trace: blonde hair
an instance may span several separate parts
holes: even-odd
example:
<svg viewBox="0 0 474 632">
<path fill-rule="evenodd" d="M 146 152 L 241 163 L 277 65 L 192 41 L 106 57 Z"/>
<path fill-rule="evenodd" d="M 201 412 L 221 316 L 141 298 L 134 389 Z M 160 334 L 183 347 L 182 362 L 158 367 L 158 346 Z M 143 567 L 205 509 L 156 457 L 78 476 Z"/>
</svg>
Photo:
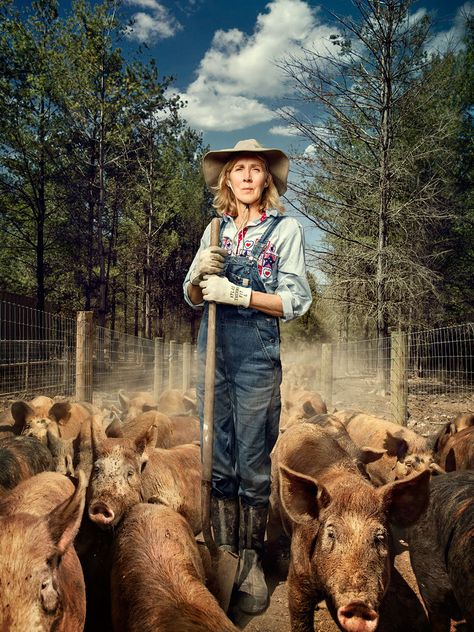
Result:
<svg viewBox="0 0 474 632">
<path fill-rule="evenodd" d="M 234 217 L 237 216 L 237 206 L 234 194 L 227 185 L 227 180 L 232 169 L 237 162 L 245 152 L 243 152 L 227 162 L 222 169 L 219 175 L 216 187 L 212 187 L 214 194 L 213 206 L 217 211 L 219 215 L 227 214 Z M 280 200 L 279 194 L 273 181 L 272 175 L 268 168 L 267 162 L 263 156 L 256 152 L 249 152 L 249 154 L 258 158 L 264 166 L 267 178 L 267 185 L 263 190 L 260 202 L 260 212 L 263 213 L 266 209 L 274 208 L 283 213 L 285 209 Z"/>
</svg>

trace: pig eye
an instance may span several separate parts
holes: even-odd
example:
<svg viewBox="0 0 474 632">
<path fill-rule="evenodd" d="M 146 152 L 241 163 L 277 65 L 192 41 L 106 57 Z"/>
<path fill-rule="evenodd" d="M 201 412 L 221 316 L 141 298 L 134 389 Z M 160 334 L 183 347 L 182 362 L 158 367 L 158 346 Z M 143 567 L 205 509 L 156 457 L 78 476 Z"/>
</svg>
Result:
<svg viewBox="0 0 474 632">
<path fill-rule="evenodd" d="M 327 525 L 326 528 L 325 533 L 326 531 L 326 536 L 331 543 L 333 543 L 336 539 L 336 532 L 333 526 L 334 525 Z"/>
</svg>

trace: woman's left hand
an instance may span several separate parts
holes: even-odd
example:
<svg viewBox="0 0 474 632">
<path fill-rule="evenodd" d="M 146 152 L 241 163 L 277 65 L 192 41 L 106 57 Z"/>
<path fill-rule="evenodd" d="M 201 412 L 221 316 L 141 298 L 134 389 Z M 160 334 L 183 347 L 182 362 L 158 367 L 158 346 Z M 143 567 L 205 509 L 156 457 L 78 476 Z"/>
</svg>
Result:
<svg viewBox="0 0 474 632">
<path fill-rule="evenodd" d="M 204 300 L 211 302 L 222 303 L 237 306 L 249 307 L 252 292 L 251 288 L 247 288 L 239 286 L 230 282 L 227 277 L 214 275 L 204 275 L 203 279 L 200 283 Z"/>
</svg>

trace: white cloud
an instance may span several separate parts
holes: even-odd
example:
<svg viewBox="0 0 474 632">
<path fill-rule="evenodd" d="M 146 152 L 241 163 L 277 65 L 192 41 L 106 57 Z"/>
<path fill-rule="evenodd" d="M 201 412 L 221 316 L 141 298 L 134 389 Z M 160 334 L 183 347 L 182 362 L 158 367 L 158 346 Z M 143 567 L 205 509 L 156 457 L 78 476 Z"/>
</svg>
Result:
<svg viewBox="0 0 474 632">
<path fill-rule="evenodd" d="M 450 29 L 438 33 L 430 42 L 427 48 L 428 52 L 435 53 L 443 53 L 454 47 L 459 47 L 459 45 L 462 40 L 465 29 L 465 22 L 466 16 L 474 14 L 474 2 L 466 2 L 465 4 L 458 8 L 453 25 Z"/>
<path fill-rule="evenodd" d="M 175 35 L 177 31 L 182 30 L 182 25 L 169 13 L 168 9 L 155 0 L 127 0 L 128 5 L 150 10 L 152 13 L 146 13 L 142 11 L 137 12 L 132 15 L 132 24 L 126 30 L 126 35 L 129 39 L 136 40 L 140 42 L 150 42 L 171 37 Z"/>
<path fill-rule="evenodd" d="M 231 131 L 245 128 L 252 125 L 269 121 L 277 118 L 277 114 L 255 99 L 251 99 L 242 96 L 226 95 L 219 96 L 216 94 L 201 98 L 196 94 L 182 93 L 178 95 L 188 104 L 182 111 L 189 124 L 193 127 L 204 130 L 223 131 Z"/>
<path fill-rule="evenodd" d="M 183 97 L 190 103 L 183 113 L 191 125 L 208 130 L 234 130 L 277 118 L 261 101 L 266 98 L 277 98 L 284 95 L 287 88 L 285 75 L 275 63 L 290 55 L 297 55 L 303 47 L 311 47 L 316 50 L 323 51 L 333 30 L 327 25 L 321 24 L 316 11 L 304 0 L 272 0 L 266 7 L 266 12 L 258 14 L 253 32 L 250 36 L 237 29 L 215 31 L 211 46 L 202 59 L 197 70 L 197 77 L 188 87 Z M 246 108 L 239 112 L 238 107 Z"/>
<path fill-rule="evenodd" d="M 275 126 L 274 126 L 269 129 L 269 133 L 276 135 L 285 136 L 289 137 L 298 136 L 298 132 L 295 128 L 290 126 L 277 125 Z"/>
</svg>

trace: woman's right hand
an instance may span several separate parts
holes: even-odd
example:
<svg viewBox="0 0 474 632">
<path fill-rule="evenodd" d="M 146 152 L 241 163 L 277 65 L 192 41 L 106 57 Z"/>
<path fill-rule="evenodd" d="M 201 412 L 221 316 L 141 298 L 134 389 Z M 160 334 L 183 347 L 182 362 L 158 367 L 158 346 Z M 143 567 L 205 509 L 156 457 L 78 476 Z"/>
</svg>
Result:
<svg viewBox="0 0 474 632">
<path fill-rule="evenodd" d="M 225 257 L 228 253 L 225 249 L 217 246 L 211 246 L 202 250 L 199 255 L 198 261 L 191 274 L 191 285 L 198 286 L 205 274 L 220 274 L 223 270 Z"/>
</svg>

